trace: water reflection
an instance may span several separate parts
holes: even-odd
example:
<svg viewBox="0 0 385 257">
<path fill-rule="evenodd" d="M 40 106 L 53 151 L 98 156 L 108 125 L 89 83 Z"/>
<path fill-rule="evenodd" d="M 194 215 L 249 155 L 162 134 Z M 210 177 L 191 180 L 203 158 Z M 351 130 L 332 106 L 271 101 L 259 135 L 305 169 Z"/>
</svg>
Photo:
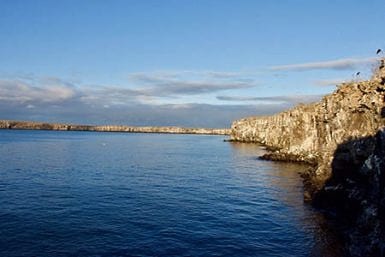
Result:
<svg viewBox="0 0 385 257">
<path fill-rule="evenodd" d="M 222 256 L 339 256 L 335 242 L 322 216 L 302 201 L 302 182 L 297 172 L 303 167 L 294 164 L 276 163 L 258 160 L 257 156 L 264 153 L 264 148 L 253 144 L 235 144 L 223 143 L 220 137 L 196 136 L 58 132 L 3 131 L 0 136 L 4 144 L 0 143 L 0 163 L 7 163 L 0 174 L 0 246 L 0 256 L 122 256 Z M 55 249 L 61 253 L 56 254 L 49 249 Z"/>
<path fill-rule="evenodd" d="M 253 173 L 267 189 L 263 189 L 268 191 L 272 201 L 276 200 L 281 202 L 288 206 L 296 219 L 293 223 L 300 224 L 302 229 L 313 236 L 313 244 L 310 248 L 309 256 L 314 257 L 328 256 L 333 257 L 339 257 L 344 255 L 341 240 L 334 229 L 330 221 L 326 219 L 324 215 L 316 210 L 309 204 L 304 203 L 303 198 L 303 183 L 300 174 L 310 167 L 306 165 L 295 163 L 275 162 L 259 160 L 258 157 L 266 153 L 265 147 L 256 144 L 232 142 L 230 143 L 233 154 L 237 158 L 233 158 L 234 168 L 242 167 L 241 171 L 252 162 L 254 167 Z M 244 176 L 242 172 L 237 175 Z M 250 173 L 247 177 L 250 178 Z"/>
<path fill-rule="evenodd" d="M 265 148 L 261 145 L 249 143 L 231 142 L 230 141 L 230 146 L 231 146 L 235 155 L 249 156 L 250 157 L 251 156 L 255 158 L 258 156 L 259 156 L 266 152 L 264 149 Z"/>
</svg>

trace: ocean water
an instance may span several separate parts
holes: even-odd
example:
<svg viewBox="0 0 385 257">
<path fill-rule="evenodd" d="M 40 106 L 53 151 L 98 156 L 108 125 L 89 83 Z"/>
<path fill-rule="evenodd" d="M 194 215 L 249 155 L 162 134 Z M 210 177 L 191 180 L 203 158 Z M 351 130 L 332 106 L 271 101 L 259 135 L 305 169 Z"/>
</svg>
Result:
<svg viewBox="0 0 385 257">
<path fill-rule="evenodd" d="M 255 158 L 265 151 L 258 145 L 223 142 L 224 136 L 138 134 L 110 133 L 0 130 L 0 256 L 207 256 L 339 256 L 339 244 L 323 217 L 309 206 L 303 203 L 301 178 L 298 173 L 306 166 L 262 161 Z"/>
</svg>

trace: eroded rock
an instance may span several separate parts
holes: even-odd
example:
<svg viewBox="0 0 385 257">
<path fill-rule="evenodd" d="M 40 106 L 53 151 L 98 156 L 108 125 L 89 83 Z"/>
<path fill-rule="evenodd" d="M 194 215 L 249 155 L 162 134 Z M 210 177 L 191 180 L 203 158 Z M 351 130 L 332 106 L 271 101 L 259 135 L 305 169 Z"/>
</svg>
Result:
<svg viewBox="0 0 385 257">
<path fill-rule="evenodd" d="M 340 85 L 336 91 L 324 97 L 320 102 L 307 105 L 300 105 L 290 110 L 268 117 L 251 117 L 236 121 L 232 124 L 231 139 L 236 141 L 261 143 L 276 150 L 264 156 L 264 159 L 294 161 L 306 161 L 308 155 L 316 164 L 315 168 L 309 168 L 308 172 L 303 174 L 304 182 L 304 199 L 325 211 L 336 220 L 335 224 L 341 224 L 340 229 L 346 240 L 347 256 L 385 256 L 385 132 L 384 128 L 385 124 L 385 75 L 384 60 L 381 60 L 379 66 L 370 80 L 366 81 L 346 83 Z"/>
</svg>

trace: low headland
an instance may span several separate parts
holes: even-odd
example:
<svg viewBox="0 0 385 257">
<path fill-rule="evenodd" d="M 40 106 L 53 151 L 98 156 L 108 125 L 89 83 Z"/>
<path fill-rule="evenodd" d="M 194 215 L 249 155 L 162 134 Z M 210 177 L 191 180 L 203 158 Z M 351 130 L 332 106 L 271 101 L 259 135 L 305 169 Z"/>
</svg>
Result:
<svg viewBox="0 0 385 257">
<path fill-rule="evenodd" d="M 201 128 L 190 128 L 169 126 L 157 127 L 148 126 L 144 127 L 133 126 L 117 125 L 78 125 L 70 124 L 54 123 L 50 123 L 27 121 L 22 121 L 0 120 L 0 129 L 32 130 L 45 130 L 68 131 L 81 131 L 104 132 L 115 132 L 138 133 L 156 133 L 179 134 L 192 134 L 215 135 L 230 135 L 230 129 L 223 129 Z"/>
<path fill-rule="evenodd" d="M 257 143 L 265 145 L 271 151 L 260 158 L 278 161 L 297 161 L 311 164 L 308 172 L 304 175 L 304 199 L 323 211 L 338 224 L 338 229 L 346 243 L 346 252 L 348 256 L 385 256 L 385 103 L 385 59 L 381 59 L 371 79 L 364 81 L 354 81 L 339 85 L 336 91 L 316 103 L 298 106 L 278 114 L 266 117 L 250 117 L 233 122 L 231 130 L 231 140 L 236 141 Z"/>
</svg>

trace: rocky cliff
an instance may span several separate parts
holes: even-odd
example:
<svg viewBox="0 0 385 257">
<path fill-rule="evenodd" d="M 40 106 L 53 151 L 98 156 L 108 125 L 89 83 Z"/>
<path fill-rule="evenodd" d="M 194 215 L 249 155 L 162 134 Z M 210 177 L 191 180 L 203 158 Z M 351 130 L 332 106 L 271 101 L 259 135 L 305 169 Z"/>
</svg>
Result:
<svg viewBox="0 0 385 257">
<path fill-rule="evenodd" d="M 264 144 L 269 148 L 276 150 L 269 157 L 284 160 L 288 158 L 293 160 L 319 164 L 316 174 L 319 178 L 327 179 L 331 171 L 330 166 L 334 152 L 339 144 L 351 139 L 374 135 L 379 129 L 385 125 L 384 112 L 384 106 L 385 88 L 383 78 L 385 78 L 385 69 L 381 64 L 370 81 L 366 81 L 346 83 L 339 85 L 337 90 L 331 94 L 326 96 L 319 102 L 312 104 L 298 106 L 290 110 L 269 117 L 250 117 L 233 122 L 231 129 L 231 141 L 254 142 Z"/>
<path fill-rule="evenodd" d="M 375 135 L 347 141 L 339 145 L 334 153 L 331 165 L 331 174 L 321 189 L 314 194 L 313 199 L 313 205 L 325 211 L 339 225 L 339 229 L 345 240 L 348 256 L 385 256 L 385 129 L 383 128 Z"/>
<path fill-rule="evenodd" d="M 231 139 L 237 141 L 261 143 L 265 145 L 272 151 L 264 156 L 265 159 L 307 162 L 315 166 L 305 176 L 305 200 L 311 200 L 314 205 L 334 214 L 339 223 L 345 224 L 341 230 L 347 241 L 347 251 L 350 256 L 385 256 L 385 245 L 382 240 L 385 236 L 384 222 L 385 204 L 385 172 L 384 157 L 385 133 L 382 129 L 385 125 L 385 73 L 384 60 L 380 60 L 379 66 L 370 80 L 357 82 L 346 83 L 339 85 L 336 91 L 326 96 L 319 102 L 307 105 L 300 105 L 290 110 L 268 117 L 251 117 L 236 121 L 232 124 L 231 133 Z"/>
<path fill-rule="evenodd" d="M 87 125 L 62 124 L 58 123 L 46 123 L 38 122 L 22 121 L 18 121 L 0 120 L 0 129 L 14 129 L 37 130 L 44 130 L 75 131 L 84 131 L 107 132 L 117 132 L 140 133 L 157 133 L 180 134 L 195 134 L 218 135 L 230 135 L 230 129 L 221 129 L 199 128 L 195 128 L 173 127 L 174 126 L 166 127 L 138 127 L 134 126 L 112 125 L 97 126 Z"/>
</svg>

